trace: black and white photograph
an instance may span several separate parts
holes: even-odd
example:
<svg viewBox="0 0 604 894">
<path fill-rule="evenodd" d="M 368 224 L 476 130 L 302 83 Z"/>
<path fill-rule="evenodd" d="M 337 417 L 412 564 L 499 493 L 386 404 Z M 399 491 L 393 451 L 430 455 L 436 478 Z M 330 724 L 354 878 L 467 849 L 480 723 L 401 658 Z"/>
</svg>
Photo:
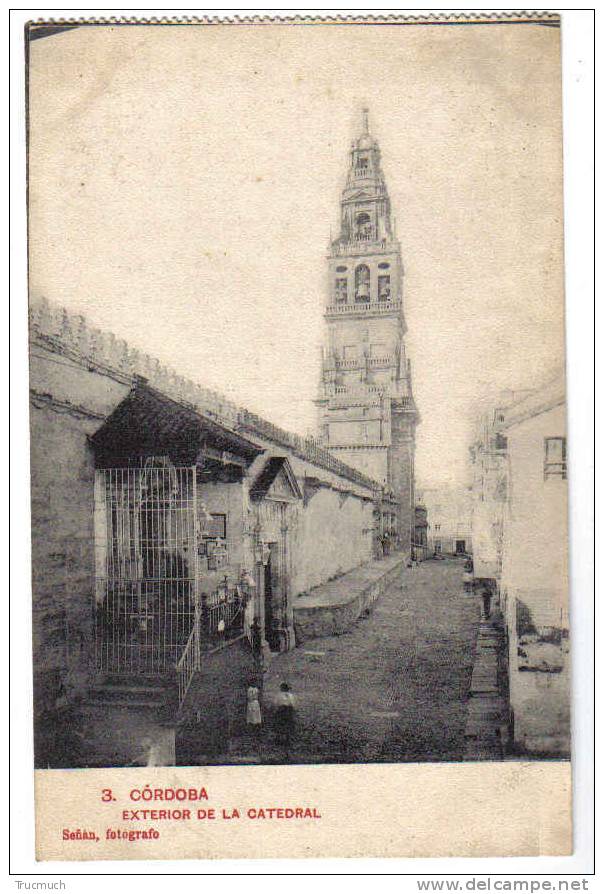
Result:
<svg viewBox="0 0 604 894">
<path fill-rule="evenodd" d="M 571 753 L 571 649 L 568 582 L 568 499 L 564 306 L 560 17 L 555 13 L 509 14 L 457 21 L 309 22 L 190 23 L 44 22 L 27 25 L 29 316 L 34 757 L 36 770 L 435 764 L 569 764 Z"/>
</svg>

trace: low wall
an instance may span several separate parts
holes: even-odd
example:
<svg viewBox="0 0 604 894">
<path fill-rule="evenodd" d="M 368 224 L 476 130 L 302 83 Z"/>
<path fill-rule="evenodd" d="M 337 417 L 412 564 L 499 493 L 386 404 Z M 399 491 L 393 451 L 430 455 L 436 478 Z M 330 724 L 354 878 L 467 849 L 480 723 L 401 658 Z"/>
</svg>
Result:
<svg viewBox="0 0 604 894">
<path fill-rule="evenodd" d="M 291 556 L 291 591 L 294 596 L 321 586 L 332 577 L 349 573 L 357 567 L 373 559 L 373 544 L 372 540 L 374 503 L 362 499 L 354 494 L 346 495 L 326 487 L 321 487 L 304 506 L 300 507 L 292 519 L 290 544 Z"/>
<path fill-rule="evenodd" d="M 354 570 L 336 580 L 315 588 L 311 593 L 302 594 L 294 601 L 294 627 L 298 644 L 312 638 L 339 635 L 349 630 L 358 618 L 374 604 L 384 591 L 399 575 L 407 560 L 407 553 L 398 553 L 383 560 L 375 561 Z"/>
</svg>

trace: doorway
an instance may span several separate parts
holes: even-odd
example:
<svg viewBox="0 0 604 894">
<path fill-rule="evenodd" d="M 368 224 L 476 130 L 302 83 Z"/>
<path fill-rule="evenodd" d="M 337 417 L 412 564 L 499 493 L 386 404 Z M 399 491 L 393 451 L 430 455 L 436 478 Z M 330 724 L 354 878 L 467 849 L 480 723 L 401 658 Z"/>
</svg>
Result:
<svg viewBox="0 0 604 894">
<path fill-rule="evenodd" d="M 456 554 L 458 555 L 465 554 L 466 550 L 466 544 L 465 540 L 457 540 L 456 543 Z"/>
</svg>

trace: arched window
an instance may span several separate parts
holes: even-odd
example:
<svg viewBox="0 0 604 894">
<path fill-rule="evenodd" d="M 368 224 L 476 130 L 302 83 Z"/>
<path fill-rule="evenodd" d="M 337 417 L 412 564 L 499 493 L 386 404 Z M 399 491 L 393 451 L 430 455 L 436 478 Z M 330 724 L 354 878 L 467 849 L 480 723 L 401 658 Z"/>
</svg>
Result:
<svg viewBox="0 0 604 894">
<path fill-rule="evenodd" d="M 355 302 L 366 302 L 370 301 L 370 271 L 368 266 L 364 264 L 357 265 L 355 272 Z"/>
<path fill-rule="evenodd" d="M 373 236 L 373 230 L 370 215 L 366 212 L 361 212 L 356 216 L 355 223 L 355 238 L 359 241 L 370 241 Z"/>
</svg>

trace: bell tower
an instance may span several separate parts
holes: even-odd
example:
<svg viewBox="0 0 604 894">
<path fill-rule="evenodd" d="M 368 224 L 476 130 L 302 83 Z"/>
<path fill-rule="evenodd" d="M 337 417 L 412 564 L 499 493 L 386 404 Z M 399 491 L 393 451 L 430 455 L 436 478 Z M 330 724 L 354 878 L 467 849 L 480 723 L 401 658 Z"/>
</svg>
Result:
<svg viewBox="0 0 604 894">
<path fill-rule="evenodd" d="M 414 517 L 414 474 L 415 428 L 419 420 L 412 393 L 411 371 L 404 344 L 406 328 L 403 309 L 403 270 L 400 248 L 393 229 L 390 202 L 382 169 L 379 145 L 369 132 L 368 109 L 363 109 L 362 134 L 351 145 L 347 178 L 340 200 L 340 233 L 329 245 L 327 298 L 325 307 L 326 335 L 322 358 L 322 371 L 317 401 L 319 433 L 322 443 L 346 463 L 366 473 L 392 491 L 399 504 L 398 531 L 402 546 L 410 549 Z"/>
</svg>

